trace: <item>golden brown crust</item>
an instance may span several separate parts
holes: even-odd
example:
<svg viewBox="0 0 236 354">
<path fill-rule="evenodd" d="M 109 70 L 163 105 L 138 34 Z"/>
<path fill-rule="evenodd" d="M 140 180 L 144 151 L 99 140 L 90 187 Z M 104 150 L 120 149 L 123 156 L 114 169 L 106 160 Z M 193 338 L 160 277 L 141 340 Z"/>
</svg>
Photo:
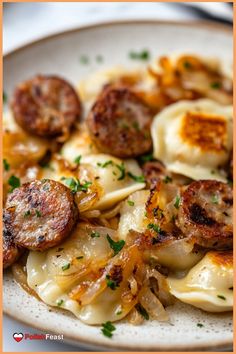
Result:
<svg viewBox="0 0 236 354">
<path fill-rule="evenodd" d="M 8 197 L 4 214 L 4 224 L 8 234 L 11 239 L 16 245 L 33 250 L 43 251 L 60 243 L 69 235 L 77 220 L 78 214 L 78 210 L 74 202 L 74 200 L 69 188 L 58 182 L 51 180 L 34 181 L 34 182 L 23 184 L 20 188 L 16 188 Z"/>
<path fill-rule="evenodd" d="M 192 237 L 198 245 L 211 248 L 220 249 L 228 249 L 232 247 L 233 237 L 232 214 L 232 207 L 233 199 L 232 190 L 228 184 L 213 180 L 202 180 L 191 183 L 183 193 L 181 197 L 181 201 L 176 222 L 178 226 L 186 237 Z"/>
<path fill-rule="evenodd" d="M 149 161 L 151 162 L 146 162 L 142 167 L 143 173 L 145 177 L 145 181 L 146 181 L 148 187 L 149 187 L 156 181 L 162 178 L 168 176 L 167 171 L 164 165 L 159 161 Z M 170 175 L 169 178 L 171 178 Z"/>
<path fill-rule="evenodd" d="M 87 121 L 88 127 L 92 138 L 97 146 L 102 152 L 109 153 L 115 156 L 125 158 L 138 156 L 147 152 L 151 149 L 152 143 L 150 132 L 150 127 L 152 120 L 153 114 L 148 106 L 134 93 L 126 87 L 122 86 L 107 86 L 101 94 L 93 106 L 88 116 Z"/>
<path fill-rule="evenodd" d="M 223 266 L 228 268 L 232 268 L 233 266 L 233 252 L 231 251 L 212 251 L 208 253 L 211 257 L 211 258 L 215 264 Z"/>
<path fill-rule="evenodd" d="M 39 75 L 30 80 L 24 82 L 16 87 L 12 103 L 12 108 L 15 120 L 23 129 L 35 135 L 43 137 L 59 136 L 68 134 L 71 127 L 76 121 L 80 119 L 81 113 L 81 104 L 78 96 L 74 89 L 67 81 L 55 76 L 47 76 Z"/>
</svg>

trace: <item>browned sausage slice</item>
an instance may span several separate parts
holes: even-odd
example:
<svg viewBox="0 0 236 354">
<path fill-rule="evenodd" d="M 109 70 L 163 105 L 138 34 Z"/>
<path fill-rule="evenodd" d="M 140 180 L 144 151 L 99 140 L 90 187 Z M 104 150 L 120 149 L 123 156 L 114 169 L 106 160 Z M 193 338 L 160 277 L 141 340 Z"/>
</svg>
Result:
<svg viewBox="0 0 236 354">
<path fill-rule="evenodd" d="M 93 106 L 87 118 L 87 122 L 91 136 L 97 146 L 102 152 L 109 153 L 122 158 L 134 157 L 146 153 L 151 149 L 152 143 L 150 132 L 150 127 L 153 115 L 149 107 L 128 88 L 121 86 L 107 86 Z"/>
<path fill-rule="evenodd" d="M 62 135 L 68 133 L 71 127 L 81 116 L 81 105 L 77 94 L 70 84 L 66 81 L 56 76 L 44 76 L 40 75 L 22 83 L 16 87 L 12 103 L 13 114 L 17 123 L 24 129 L 35 135 L 43 137 L 48 137 Z"/>
<path fill-rule="evenodd" d="M 14 243 L 12 236 L 12 234 L 6 230 L 5 226 L 3 229 L 3 268 L 6 268 L 10 266 L 17 260 L 21 253 L 19 249 Z"/>
<path fill-rule="evenodd" d="M 77 219 L 78 211 L 69 188 L 58 182 L 51 180 L 38 180 L 24 184 L 20 187 L 15 189 L 8 197 L 4 213 L 4 225 L 7 231 L 9 239 L 13 240 L 16 245 L 33 250 L 43 251 L 58 244 L 69 235 Z"/>
<path fill-rule="evenodd" d="M 232 190 L 228 184 L 213 180 L 204 180 L 191 183 L 183 193 L 181 197 L 181 201 L 178 213 L 177 225 L 187 237 L 193 237 L 197 244 L 201 246 L 219 249 L 226 249 L 232 247 L 233 237 L 232 214 L 232 207 L 233 201 Z"/>
</svg>

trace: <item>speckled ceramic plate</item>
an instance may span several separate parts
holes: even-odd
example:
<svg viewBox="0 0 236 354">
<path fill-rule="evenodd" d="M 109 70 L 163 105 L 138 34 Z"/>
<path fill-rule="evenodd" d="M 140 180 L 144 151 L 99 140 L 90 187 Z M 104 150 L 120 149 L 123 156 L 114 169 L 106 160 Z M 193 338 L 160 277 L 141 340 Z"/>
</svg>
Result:
<svg viewBox="0 0 236 354">
<path fill-rule="evenodd" d="M 4 57 L 4 89 L 10 97 L 15 84 L 38 73 L 60 74 L 76 84 L 91 72 L 118 64 L 130 66 L 135 63 L 129 59 L 128 53 L 132 50 L 149 49 L 152 57 L 175 52 L 190 52 L 230 60 L 232 55 L 232 34 L 230 30 L 221 26 L 211 26 L 207 24 L 181 24 L 166 22 L 134 22 L 102 24 L 74 30 L 47 38 L 18 49 Z M 179 302 L 167 309 L 170 316 L 170 323 L 159 323 L 155 321 L 146 321 L 142 326 L 132 326 L 124 321 L 115 325 L 117 329 L 112 339 L 108 339 L 102 335 L 99 327 L 85 325 L 69 313 L 49 307 L 30 296 L 15 283 L 9 271 L 4 276 L 4 292 L 3 299 L 5 313 L 41 331 L 64 334 L 65 340 L 92 349 L 144 351 L 172 351 L 230 350 L 232 346 L 233 335 L 232 330 L 232 314 L 210 314 Z M 85 65 L 80 62 L 80 58 L 85 55 L 91 60 Z M 97 55 L 102 55 L 103 59 L 102 63 L 95 60 Z M 197 327 L 198 322 L 203 323 L 203 327 Z"/>
</svg>

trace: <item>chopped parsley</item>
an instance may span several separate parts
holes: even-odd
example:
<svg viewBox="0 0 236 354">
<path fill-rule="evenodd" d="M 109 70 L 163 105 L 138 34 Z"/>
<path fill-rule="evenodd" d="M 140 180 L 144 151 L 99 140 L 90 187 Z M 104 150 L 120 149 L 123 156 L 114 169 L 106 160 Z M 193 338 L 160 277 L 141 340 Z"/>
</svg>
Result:
<svg viewBox="0 0 236 354">
<path fill-rule="evenodd" d="M 221 87 L 221 83 L 219 82 L 212 82 L 210 85 L 211 88 L 214 89 L 219 89 Z"/>
<path fill-rule="evenodd" d="M 118 316 L 122 314 L 122 311 L 120 310 L 116 312 L 116 316 L 117 314 Z"/>
<path fill-rule="evenodd" d="M 108 233 L 107 236 L 106 235 L 108 241 L 111 248 L 114 252 L 114 256 L 118 254 L 121 251 L 125 244 L 125 241 L 124 240 L 114 241 L 109 235 Z"/>
<path fill-rule="evenodd" d="M 65 264 L 63 267 L 62 265 L 62 270 L 64 271 L 69 269 L 70 267 L 70 263 Z"/>
<path fill-rule="evenodd" d="M 3 158 L 3 166 L 5 171 L 9 171 L 10 167 L 10 165 L 5 158 L 4 160 Z"/>
<path fill-rule="evenodd" d="M 152 223 L 149 223 L 147 226 L 148 229 L 151 229 L 158 233 L 158 234 L 161 233 L 161 229 L 159 225 L 156 225 Z"/>
<path fill-rule="evenodd" d="M 3 90 L 3 103 L 7 103 L 7 98 L 8 100 L 7 95 Z"/>
<path fill-rule="evenodd" d="M 107 338 L 111 338 L 113 335 L 113 333 L 116 329 L 114 325 L 109 321 L 106 321 L 108 322 L 102 324 L 102 328 L 101 330 L 104 336 L 109 337 Z"/>
<path fill-rule="evenodd" d="M 146 154 L 148 155 L 144 155 L 140 156 L 139 161 L 140 159 L 141 163 L 143 163 L 151 161 L 154 159 L 153 156 L 153 154 Z"/>
<path fill-rule="evenodd" d="M 40 211 L 36 209 L 35 212 L 35 213 L 37 217 L 41 217 L 42 215 Z"/>
<path fill-rule="evenodd" d="M 138 176 L 134 175 L 130 172 L 126 173 L 128 174 L 128 176 L 137 182 L 141 183 L 145 183 L 145 177 L 142 175 Z"/>
<path fill-rule="evenodd" d="M 176 196 L 175 203 L 174 202 L 174 207 L 177 209 L 179 209 L 181 199 L 180 196 Z"/>
<path fill-rule="evenodd" d="M 226 300 L 225 296 L 221 295 L 217 295 L 217 297 L 223 300 Z"/>
<path fill-rule="evenodd" d="M 165 175 L 165 179 L 164 177 L 163 182 L 167 184 L 167 183 L 172 182 L 172 178 L 171 177 L 167 175 L 166 177 Z"/>
<path fill-rule="evenodd" d="M 80 260 L 84 258 L 83 256 L 79 256 L 75 258 L 78 260 Z"/>
<path fill-rule="evenodd" d="M 63 304 L 64 300 L 60 299 L 62 300 L 58 300 L 57 303 L 57 305 L 60 306 Z"/>
<path fill-rule="evenodd" d="M 137 60 L 149 60 L 150 58 L 150 54 L 148 50 L 145 49 L 140 52 L 131 51 L 129 54 L 130 59 Z"/>
<path fill-rule="evenodd" d="M 190 62 L 186 61 L 183 63 L 184 68 L 188 69 L 192 68 L 192 66 Z"/>
<path fill-rule="evenodd" d="M 66 185 L 70 188 L 72 193 L 74 194 L 79 191 L 87 192 L 88 188 L 92 183 L 92 182 L 85 181 L 85 183 L 83 184 L 76 178 L 68 178 L 62 177 L 61 180 L 65 182 Z"/>
<path fill-rule="evenodd" d="M 80 60 L 80 63 L 83 64 L 88 64 L 89 63 L 89 59 L 88 56 L 84 55 L 82 55 L 79 60 Z"/>
<path fill-rule="evenodd" d="M 197 323 L 197 327 L 201 328 L 205 326 L 204 325 L 200 323 Z"/>
<path fill-rule="evenodd" d="M 140 304 L 138 303 L 135 307 L 136 309 L 142 316 L 145 320 L 149 320 L 149 315 L 145 308 Z"/>
<path fill-rule="evenodd" d="M 31 215 L 31 211 L 29 210 L 24 213 L 24 217 L 27 217 Z"/>
<path fill-rule="evenodd" d="M 212 203 L 217 204 L 219 203 L 219 200 L 217 195 L 213 195 L 211 198 Z"/>
<path fill-rule="evenodd" d="M 119 285 L 116 281 L 112 280 L 110 275 L 106 275 L 106 282 L 108 287 L 112 290 L 115 290 L 118 286 L 119 288 Z"/>
<path fill-rule="evenodd" d="M 79 165 L 81 161 L 82 156 L 80 155 L 79 155 L 74 159 L 74 163 L 75 163 Z"/>
<path fill-rule="evenodd" d="M 13 175 L 8 179 L 8 183 L 11 187 L 10 192 L 11 192 L 16 188 L 20 187 L 20 179 L 17 177 Z"/>
<path fill-rule="evenodd" d="M 100 237 L 100 233 L 96 231 L 92 231 L 90 235 L 92 238 L 99 238 Z"/>
<path fill-rule="evenodd" d="M 121 173 L 117 180 L 123 180 L 125 177 L 125 167 L 123 162 L 122 161 L 121 165 L 116 164 L 115 166 L 119 169 L 120 173 Z"/>
<path fill-rule="evenodd" d="M 113 165 L 113 161 L 111 160 L 109 160 L 103 163 L 98 162 L 97 165 L 98 166 L 104 168 L 105 168 L 110 165 Z"/>
<path fill-rule="evenodd" d="M 127 202 L 130 206 L 134 206 L 135 203 L 133 201 L 129 200 Z"/>
<path fill-rule="evenodd" d="M 138 122 L 134 122 L 132 125 L 135 130 L 139 131 L 140 129 Z"/>
</svg>

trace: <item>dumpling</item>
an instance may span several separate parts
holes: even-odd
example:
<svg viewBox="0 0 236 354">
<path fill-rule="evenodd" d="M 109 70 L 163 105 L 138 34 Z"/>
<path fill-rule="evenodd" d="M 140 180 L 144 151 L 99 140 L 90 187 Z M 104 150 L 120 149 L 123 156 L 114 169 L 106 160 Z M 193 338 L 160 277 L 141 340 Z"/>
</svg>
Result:
<svg viewBox="0 0 236 354">
<path fill-rule="evenodd" d="M 232 133 L 232 106 L 223 106 L 209 99 L 202 99 L 194 101 L 182 101 L 171 105 L 156 115 L 151 128 L 154 150 L 154 157 L 162 161 L 170 171 L 184 175 L 193 179 L 214 179 L 226 181 L 226 176 L 219 169 L 228 161 L 233 142 Z"/>
<path fill-rule="evenodd" d="M 169 277 L 167 279 L 171 294 L 183 302 L 187 303 L 209 312 L 218 312 L 231 311 L 233 306 L 233 258 L 232 251 L 210 251 L 205 256 L 198 264 L 194 266 L 184 278 L 180 279 Z"/>
</svg>

